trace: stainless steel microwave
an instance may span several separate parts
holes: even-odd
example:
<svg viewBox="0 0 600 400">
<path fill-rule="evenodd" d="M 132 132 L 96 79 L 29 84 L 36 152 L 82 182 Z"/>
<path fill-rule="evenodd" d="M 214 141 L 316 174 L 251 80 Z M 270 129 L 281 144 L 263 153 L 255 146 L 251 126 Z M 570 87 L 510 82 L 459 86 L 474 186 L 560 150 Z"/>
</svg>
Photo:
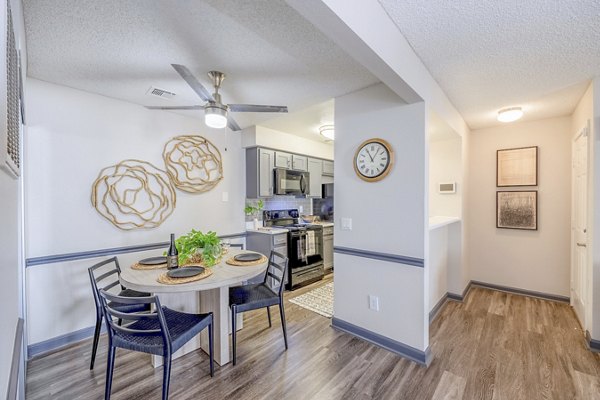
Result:
<svg viewBox="0 0 600 400">
<path fill-rule="evenodd" d="M 308 172 L 299 171 L 280 168 L 274 168 L 275 182 L 275 195 L 287 195 L 302 196 L 308 194 L 310 185 L 310 177 Z"/>
</svg>

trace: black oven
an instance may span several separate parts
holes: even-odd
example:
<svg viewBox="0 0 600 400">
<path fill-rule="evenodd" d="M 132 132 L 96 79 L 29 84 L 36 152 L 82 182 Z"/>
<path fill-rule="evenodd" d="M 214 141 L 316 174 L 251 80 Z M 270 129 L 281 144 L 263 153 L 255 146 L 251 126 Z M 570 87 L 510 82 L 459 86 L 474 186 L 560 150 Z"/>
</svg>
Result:
<svg viewBox="0 0 600 400">
<path fill-rule="evenodd" d="M 288 234 L 288 243 L 289 273 L 288 289 L 291 290 L 304 286 L 322 279 L 324 275 L 323 250 L 323 230 L 322 226 L 316 225 L 309 225 L 300 227 L 290 227 Z"/>
<path fill-rule="evenodd" d="M 298 224 L 299 213 L 297 209 L 291 209 L 287 210 L 263 210 L 264 226 L 284 228 L 288 230 L 287 238 L 288 248 L 288 282 L 285 289 L 292 290 L 304 286 L 322 279 L 324 275 L 323 248 L 323 227 L 320 225 L 302 224 Z"/>
</svg>

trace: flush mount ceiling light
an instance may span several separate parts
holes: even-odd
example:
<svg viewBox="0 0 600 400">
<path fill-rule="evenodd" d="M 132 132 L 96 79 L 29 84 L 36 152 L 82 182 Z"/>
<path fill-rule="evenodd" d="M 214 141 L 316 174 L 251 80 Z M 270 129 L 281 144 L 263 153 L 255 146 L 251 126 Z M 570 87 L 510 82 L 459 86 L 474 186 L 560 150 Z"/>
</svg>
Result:
<svg viewBox="0 0 600 400">
<path fill-rule="evenodd" d="M 498 112 L 497 120 L 501 122 L 511 122 L 515 121 L 519 119 L 523 116 L 523 112 L 521 107 L 513 107 L 509 108 L 503 109 Z"/>
<path fill-rule="evenodd" d="M 327 139 L 333 141 L 335 136 L 334 131 L 334 125 L 324 125 L 319 128 L 319 133 Z"/>
</svg>

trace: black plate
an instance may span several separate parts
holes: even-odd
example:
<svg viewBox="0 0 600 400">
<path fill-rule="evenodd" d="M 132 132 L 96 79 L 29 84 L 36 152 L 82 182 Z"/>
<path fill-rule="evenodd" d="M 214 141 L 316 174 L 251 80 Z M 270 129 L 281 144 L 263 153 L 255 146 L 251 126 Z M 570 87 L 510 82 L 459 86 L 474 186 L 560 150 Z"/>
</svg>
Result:
<svg viewBox="0 0 600 400">
<path fill-rule="evenodd" d="M 196 276 L 204 272 L 204 267 L 194 266 L 187 267 L 183 267 L 168 271 L 167 275 L 172 278 L 184 278 Z"/>
<path fill-rule="evenodd" d="M 167 263 L 167 260 L 165 256 L 158 256 L 156 257 L 152 257 L 141 260 L 137 262 L 142 265 L 158 265 Z"/>
<path fill-rule="evenodd" d="M 257 261 L 261 259 L 262 258 L 262 254 L 256 253 L 243 253 L 245 254 L 240 254 L 235 256 L 234 259 L 235 261 L 244 262 L 248 262 Z"/>
</svg>

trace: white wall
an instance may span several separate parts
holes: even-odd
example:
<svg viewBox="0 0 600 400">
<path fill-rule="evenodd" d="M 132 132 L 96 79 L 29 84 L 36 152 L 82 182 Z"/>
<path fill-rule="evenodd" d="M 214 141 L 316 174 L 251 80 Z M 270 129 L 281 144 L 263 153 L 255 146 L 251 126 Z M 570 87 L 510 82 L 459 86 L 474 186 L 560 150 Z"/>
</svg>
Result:
<svg viewBox="0 0 600 400">
<path fill-rule="evenodd" d="M 462 160 L 461 156 L 462 148 L 461 138 L 456 134 L 455 137 L 442 140 L 433 140 L 429 142 L 429 212 L 430 216 L 444 216 L 461 217 L 462 211 L 462 198 L 463 194 L 462 181 Z M 438 185 L 443 182 L 448 183 L 453 182 L 457 183 L 456 188 L 456 193 L 450 194 L 440 194 Z"/>
<path fill-rule="evenodd" d="M 571 120 L 568 116 L 531 122 L 515 123 L 504 126 L 473 131 L 470 136 L 468 173 L 469 189 L 467 198 L 468 216 L 468 253 L 471 276 L 473 280 L 569 297 L 570 271 L 571 135 Z M 525 188 L 496 188 L 496 150 L 501 149 L 522 147 L 538 146 L 538 186 Z M 538 231 L 496 229 L 496 190 L 538 190 Z"/>
<path fill-rule="evenodd" d="M 336 140 L 335 145 L 335 207 L 336 213 L 334 243 L 335 247 L 345 247 L 420 258 L 424 258 L 425 223 L 427 216 L 425 191 L 426 185 L 425 110 L 424 103 L 406 105 L 382 83 L 335 99 Z M 334 280 L 336 289 L 334 301 L 335 317 L 424 351 L 428 345 L 428 324 L 426 318 L 425 272 L 422 268 L 335 253 L 334 260 L 336 267 Z M 365 139 L 379 137 L 388 140 L 395 152 L 395 164 L 387 178 L 375 183 L 367 183 L 357 177 L 353 168 L 353 160 L 356 149 Z M 376 312 L 368 309 L 368 294 L 380 297 L 380 311 Z M 341 230 L 340 218 L 352 218 L 352 231 Z"/>
<path fill-rule="evenodd" d="M 261 126 L 254 126 L 243 130 L 242 147 L 250 147 L 259 146 L 296 153 L 305 154 L 310 156 L 332 160 L 334 153 L 334 147 L 332 143 L 319 142 L 302 137 L 279 131 Z"/>
<path fill-rule="evenodd" d="M 219 235 L 245 231 L 243 210 L 245 189 L 244 158 L 239 134 L 228 131 L 207 129 L 201 121 L 168 112 L 147 110 L 141 106 L 32 79 L 27 79 L 27 98 L 29 131 L 25 150 L 26 178 L 26 254 L 27 258 L 74 252 L 167 241 L 170 233 L 183 234 L 192 228 L 216 231 Z M 213 190 L 203 194 L 190 194 L 177 190 L 177 206 L 172 215 L 157 229 L 122 231 L 100 216 L 92 206 L 90 200 L 91 185 L 102 168 L 129 158 L 144 160 L 164 169 L 161 153 L 168 138 L 181 134 L 200 134 L 212 141 L 221 150 L 225 178 Z M 35 343 L 93 325 L 95 316 L 86 268 L 98 260 L 85 260 L 76 262 L 28 267 L 28 302 L 29 344 Z M 124 266 L 141 255 L 136 254 L 122 257 Z M 224 192 L 228 192 L 229 202 L 221 201 Z"/>
</svg>

